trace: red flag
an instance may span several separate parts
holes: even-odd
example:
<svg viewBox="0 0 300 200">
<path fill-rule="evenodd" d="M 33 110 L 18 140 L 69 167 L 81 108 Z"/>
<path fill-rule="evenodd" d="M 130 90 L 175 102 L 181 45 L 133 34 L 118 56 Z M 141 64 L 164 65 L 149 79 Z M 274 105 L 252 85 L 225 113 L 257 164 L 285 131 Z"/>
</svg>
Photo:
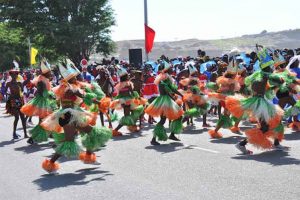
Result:
<svg viewBox="0 0 300 200">
<path fill-rule="evenodd" d="M 151 28 L 145 24 L 145 48 L 147 55 L 150 51 L 151 53 L 151 51 L 153 47 L 155 35 L 155 31 Z"/>
</svg>

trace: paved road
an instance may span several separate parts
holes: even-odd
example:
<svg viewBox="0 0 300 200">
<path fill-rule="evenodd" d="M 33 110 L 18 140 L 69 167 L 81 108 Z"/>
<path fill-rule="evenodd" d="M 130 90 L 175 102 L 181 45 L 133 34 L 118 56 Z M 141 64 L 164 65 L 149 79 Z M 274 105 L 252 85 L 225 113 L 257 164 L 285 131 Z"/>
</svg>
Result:
<svg viewBox="0 0 300 200">
<path fill-rule="evenodd" d="M 273 151 L 265 152 L 255 151 L 253 156 L 245 156 L 239 155 L 233 144 L 240 140 L 242 136 L 232 134 L 224 130 L 225 138 L 220 140 L 210 140 L 206 129 L 202 129 L 198 121 L 195 129 L 186 129 L 180 137 L 182 143 L 167 142 L 157 147 L 150 146 L 151 132 L 152 127 L 146 127 L 141 134 L 127 135 L 109 142 L 105 148 L 97 153 L 98 160 L 102 164 L 98 166 L 84 164 L 77 160 L 60 159 L 61 167 L 60 174 L 56 176 L 45 174 L 41 167 L 41 162 L 53 153 L 53 149 L 47 144 L 28 146 L 25 140 L 11 141 L 13 118 L 2 114 L 4 110 L 0 108 L 0 196 L 4 200 L 38 200 L 85 199 L 94 200 L 98 199 L 121 200 L 125 199 L 132 200 L 151 199 L 176 200 L 195 199 L 230 200 L 234 199 L 249 200 L 253 199 L 274 200 L 281 199 L 300 200 L 300 133 L 293 133 L 287 129 L 286 141 L 282 144 L 292 147 L 290 152 L 279 152 Z M 23 129 L 18 129 L 20 135 Z"/>
</svg>

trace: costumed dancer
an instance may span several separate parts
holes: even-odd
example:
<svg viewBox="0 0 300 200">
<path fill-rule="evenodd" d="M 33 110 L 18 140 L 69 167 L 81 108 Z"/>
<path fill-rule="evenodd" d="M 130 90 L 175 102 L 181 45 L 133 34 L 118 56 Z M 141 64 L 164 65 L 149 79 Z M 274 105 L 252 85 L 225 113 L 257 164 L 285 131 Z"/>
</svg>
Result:
<svg viewBox="0 0 300 200">
<path fill-rule="evenodd" d="M 9 71 L 9 75 L 11 76 L 11 81 L 7 83 L 5 89 L 6 93 L 9 88 L 10 94 L 7 101 L 7 113 L 8 113 L 14 116 L 13 131 L 13 139 L 17 139 L 21 136 L 16 133 L 16 131 L 17 125 L 20 117 L 21 119 L 25 139 L 26 138 L 28 138 L 26 127 L 26 119 L 24 115 L 20 110 L 24 103 L 23 101 L 22 90 L 22 85 L 21 83 L 17 81 L 19 70 L 17 66 L 15 69 Z"/>
<path fill-rule="evenodd" d="M 151 66 L 146 65 L 145 68 L 144 79 L 144 83 L 142 91 L 142 94 L 145 99 L 147 99 L 148 103 L 152 103 L 159 94 L 158 88 L 156 84 L 154 83 L 155 79 L 155 77 L 152 73 L 152 66 L 150 65 Z M 148 122 L 150 124 L 156 123 L 156 122 L 153 117 L 149 115 Z"/>
<path fill-rule="evenodd" d="M 111 77 L 109 71 L 103 66 L 98 66 L 97 69 L 99 73 L 99 74 L 96 78 L 96 80 L 98 84 L 101 88 L 105 95 L 100 101 L 99 104 L 99 113 L 102 126 L 104 126 L 104 116 L 105 114 L 107 118 L 109 123 L 109 128 L 112 128 L 112 120 L 113 122 L 112 116 L 117 116 L 112 114 L 111 115 L 110 108 L 111 100 L 113 96 L 114 86 L 114 82 Z"/>
<path fill-rule="evenodd" d="M 26 79 L 27 78 L 23 83 L 23 91 L 24 103 L 26 104 L 30 101 L 35 97 L 36 89 L 36 87 L 32 84 L 31 77 L 32 77 L 31 73 L 28 72 L 26 75 Z M 26 119 L 27 123 L 27 126 L 33 126 L 32 120 L 32 116 L 28 117 L 27 115 Z M 28 118 L 28 122 L 27 120 Z"/>
<path fill-rule="evenodd" d="M 120 82 L 115 86 L 115 90 L 117 94 L 117 96 L 113 99 L 115 99 L 111 104 L 111 109 L 122 110 L 122 108 L 124 112 L 124 116 L 119 120 L 119 124 L 113 131 L 113 136 L 120 136 L 123 134 L 122 133 L 118 131 L 124 126 L 128 126 L 127 127 L 130 132 L 137 132 L 141 129 L 135 124 L 142 114 L 144 110 L 144 108 L 141 102 L 141 100 L 137 92 L 134 92 L 134 88 L 133 83 L 129 80 L 129 76 L 127 72 L 124 68 L 119 68 L 118 71 L 118 75 L 120 79 Z"/>
<path fill-rule="evenodd" d="M 237 68 L 235 64 L 233 56 L 232 59 L 227 67 L 227 69 L 224 75 L 217 78 L 216 83 L 217 88 L 218 86 L 218 93 L 210 93 L 208 94 L 209 100 L 214 101 L 219 101 L 221 106 L 225 109 L 224 110 L 223 114 L 221 114 L 219 119 L 214 130 L 209 130 L 209 135 L 213 138 L 222 138 L 222 134 L 217 131 L 222 128 L 232 128 L 234 124 L 234 119 L 231 118 L 230 113 L 225 106 L 225 101 L 226 97 L 233 95 L 237 92 L 240 91 L 240 87 L 239 83 L 235 79 L 235 77 L 237 73 Z"/>
<path fill-rule="evenodd" d="M 279 86 L 276 90 L 276 96 L 278 99 L 278 104 L 283 110 L 288 105 L 291 107 L 285 111 L 285 117 L 287 117 L 292 118 L 292 122 L 288 125 L 291 128 L 295 130 L 300 130 L 300 123 L 298 119 L 299 110 L 299 106 L 300 102 L 298 104 L 296 100 L 295 101 L 294 95 L 296 96 L 299 91 L 299 87 L 298 85 L 299 83 L 297 78 L 297 74 L 290 71 L 290 70 L 286 69 L 286 62 L 284 58 L 279 51 L 274 51 L 273 56 L 274 62 L 274 66 L 276 69 L 275 73 L 282 79 L 284 80 L 284 83 Z"/>
<path fill-rule="evenodd" d="M 279 85 L 283 83 L 281 78 L 273 74 L 271 67 L 274 63 L 268 53 L 266 49 L 264 49 L 258 53 L 258 58 L 259 56 L 261 70 L 256 72 L 250 76 L 246 78 L 245 83 L 248 87 L 249 84 L 252 94 L 252 96 L 248 98 L 239 98 L 235 96 L 229 97 L 226 98 L 226 108 L 230 111 L 232 115 L 238 118 L 246 115 L 250 115 L 254 117 L 258 120 L 258 127 L 256 128 L 246 130 L 245 133 L 248 138 L 235 145 L 243 154 L 252 154 L 252 152 L 246 148 L 247 143 L 253 144 L 255 146 L 262 149 L 269 149 L 274 148 L 280 150 L 285 150 L 286 148 L 279 143 L 283 138 L 284 127 L 281 122 L 283 115 L 283 110 L 278 106 L 274 105 L 272 101 L 267 97 L 268 89 L 274 85 Z M 274 143 L 272 145 L 272 139 Z"/>
<path fill-rule="evenodd" d="M 29 144 L 33 144 L 34 142 L 38 143 L 48 141 L 49 132 L 48 134 L 40 125 L 42 119 L 46 117 L 52 113 L 57 107 L 55 98 L 53 92 L 51 92 L 51 83 L 50 81 L 52 76 L 51 74 L 51 70 L 50 66 L 44 58 L 40 63 L 41 70 L 41 74 L 32 81 L 33 85 L 37 88 L 36 95 L 34 98 L 23 106 L 22 105 L 21 112 L 29 117 L 35 116 L 39 116 L 39 124 L 33 128 L 30 132 L 31 136 L 27 141 Z"/>
<path fill-rule="evenodd" d="M 62 156 L 78 158 L 85 163 L 91 164 L 96 163 L 96 156 L 93 152 L 103 146 L 111 137 L 111 130 L 105 127 L 98 128 L 90 125 L 94 122 L 93 114 L 83 110 L 76 103 L 82 101 L 82 98 L 84 98 L 84 94 L 82 90 L 74 85 L 76 85 L 76 77 L 78 72 L 64 63 L 58 64 L 63 79 L 55 92 L 57 97 L 61 103 L 61 109 L 53 113 L 44 119 L 41 125 L 46 131 L 57 132 L 53 135 L 57 146 L 55 149 L 55 153 L 50 160 L 46 159 L 42 164 L 43 169 L 50 173 L 56 172 L 59 168 L 59 164 L 55 161 Z M 86 152 L 83 152 L 75 140 L 80 134 L 82 145 L 86 148 Z"/>
<path fill-rule="evenodd" d="M 179 141 L 179 139 L 174 135 L 180 133 L 182 129 L 182 116 L 184 112 L 182 108 L 177 105 L 177 104 L 171 96 L 174 94 L 176 94 L 182 97 L 181 93 L 177 91 L 177 86 L 173 82 L 171 75 L 173 71 L 170 64 L 164 61 L 164 62 L 160 63 L 159 70 L 162 72 L 155 78 L 155 84 L 158 85 L 160 95 L 146 108 L 145 113 L 153 117 L 160 117 L 160 121 L 157 124 L 154 129 L 154 134 L 150 144 L 155 145 L 160 145 L 156 138 L 161 141 L 166 141 L 168 138 L 172 140 Z M 169 137 L 167 136 L 165 127 L 164 126 L 166 119 L 172 120 L 170 127 L 171 133 Z"/>
<path fill-rule="evenodd" d="M 200 117 L 198 116 L 203 115 L 203 127 L 210 127 L 210 126 L 207 122 L 207 112 L 209 108 L 209 104 L 206 97 L 200 88 L 201 88 L 205 87 L 203 85 L 198 78 L 198 72 L 196 68 L 192 65 L 188 65 L 189 73 L 190 77 L 184 79 L 180 81 L 180 84 L 186 88 L 186 91 L 182 98 L 184 103 L 185 103 L 186 109 L 185 113 L 184 115 L 189 118 L 196 117 Z M 189 119 L 184 118 L 183 122 Z"/>
</svg>

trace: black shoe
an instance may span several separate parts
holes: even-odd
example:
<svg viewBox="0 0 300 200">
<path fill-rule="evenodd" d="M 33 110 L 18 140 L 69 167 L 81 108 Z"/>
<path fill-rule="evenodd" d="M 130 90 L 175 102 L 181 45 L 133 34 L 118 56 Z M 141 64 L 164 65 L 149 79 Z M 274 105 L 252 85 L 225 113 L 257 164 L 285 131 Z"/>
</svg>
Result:
<svg viewBox="0 0 300 200">
<path fill-rule="evenodd" d="M 151 145 L 157 146 L 161 144 L 154 139 L 151 140 Z"/>
<path fill-rule="evenodd" d="M 13 139 L 19 139 L 19 136 L 17 134 L 13 134 Z"/>
<path fill-rule="evenodd" d="M 33 145 L 34 143 L 33 139 L 31 138 L 30 137 L 27 141 L 28 144 Z"/>
<path fill-rule="evenodd" d="M 169 137 L 169 139 L 176 141 L 180 141 L 180 139 L 179 139 L 173 134 L 172 133 Z"/>
</svg>

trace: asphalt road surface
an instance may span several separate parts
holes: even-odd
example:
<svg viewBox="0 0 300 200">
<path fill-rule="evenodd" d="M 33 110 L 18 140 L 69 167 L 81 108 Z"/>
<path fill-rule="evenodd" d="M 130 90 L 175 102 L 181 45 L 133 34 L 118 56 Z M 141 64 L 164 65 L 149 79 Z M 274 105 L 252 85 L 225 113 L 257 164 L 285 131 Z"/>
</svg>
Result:
<svg viewBox="0 0 300 200">
<path fill-rule="evenodd" d="M 289 152 L 272 151 L 262 152 L 252 148 L 254 155 L 246 156 L 242 155 L 235 149 L 234 145 L 245 136 L 233 134 L 223 129 L 224 139 L 210 140 L 206 129 L 202 129 L 200 119 L 194 128 L 186 128 L 180 136 L 181 142 L 166 141 L 160 146 L 150 146 L 153 126 L 145 125 L 144 130 L 138 134 L 127 134 L 108 142 L 106 147 L 96 153 L 100 165 L 86 165 L 78 160 L 58 159 L 61 166 L 58 175 L 48 175 L 41 167 L 42 161 L 54 152 L 50 144 L 46 143 L 32 146 L 28 145 L 25 139 L 12 141 L 12 129 L 13 117 L 4 114 L 3 104 L 1 104 L 0 115 L 0 200 L 56 200 L 69 199 L 74 200 L 81 199 L 92 200 L 96 199 L 119 200 L 142 200 L 146 199 L 161 200 L 186 200 L 193 199 L 230 200 L 234 199 L 247 200 L 278 200 L 276 199 L 300 200 L 300 133 L 293 133 L 290 129 L 286 129 L 286 140 L 281 144 L 292 147 Z M 20 121 L 17 132 L 23 136 Z M 210 117 L 210 123 L 214 124 L 216 118 Z M 123 133 L 127 133 L 126 129 L 122 129 Z M 250 124 L 243 124 L 243 128 Z M 37 123 L 36 117 L 33 122 Z"/>
</svg>

